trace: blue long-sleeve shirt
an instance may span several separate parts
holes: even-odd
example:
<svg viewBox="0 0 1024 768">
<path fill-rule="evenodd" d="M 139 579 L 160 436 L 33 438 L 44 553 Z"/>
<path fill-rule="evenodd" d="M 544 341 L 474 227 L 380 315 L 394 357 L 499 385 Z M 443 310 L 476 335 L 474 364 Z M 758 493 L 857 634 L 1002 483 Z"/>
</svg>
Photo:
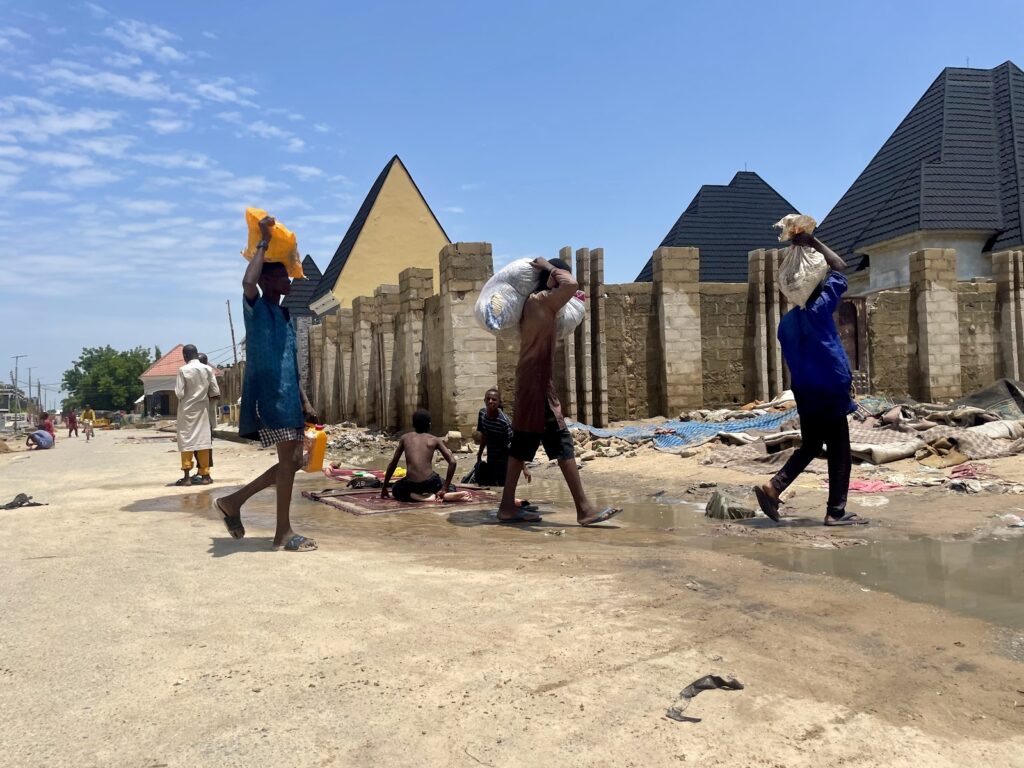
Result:
<svg viewBox="0 0 1024 768">
<path fill-rule="evenodd" d="M 804 308 L 792 308 L 780 321 L 778 336 L 783 354 L 790 371 L 792 388 L 800 415 L 808 417 L 835 418 L 852 412 L 857 408 L 850 395 L 852 377 L 849 362 L 833 317 L 848 286 L 846 276 L 832 271 L 822 284 L 820 294 Z"/>
</svg>

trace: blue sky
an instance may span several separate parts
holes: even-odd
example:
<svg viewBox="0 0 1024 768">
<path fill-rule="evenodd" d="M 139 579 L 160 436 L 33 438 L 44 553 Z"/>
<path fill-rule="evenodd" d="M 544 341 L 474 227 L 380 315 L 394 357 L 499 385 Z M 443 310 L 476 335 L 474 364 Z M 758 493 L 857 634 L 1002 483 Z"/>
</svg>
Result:
<svg viewBox="0 0 1024 768">
<path fill-rule="evenodd" d="M 0 323 L 0 361 L 12 368 L 15 353 L 52 392 L 82 346 L 171 346 L 192 342 L 222 361 L 230 355 L 225 300 L 232 299 L 238 326 L 245 205 L 265 206 L 298 232 L 300 248 L 325 267 L 370 184 L 392 154 L 400 154 L 452 240 L 490 240 L 498 262 L 525 255 L 554 255 L 562 245 L 605 247 L 608 281 L 631 281 L 702 183 L 725 184 L 744 166 L 759 173 L 800 210 L 822 218 L 944 66 L 992 67 L 1010 58 L 1024 65 L 1024 4 L 1018 1 L 861 3 L 533 2 L 349 2 L 237 3 L 0 2 Z"/>
</svg>

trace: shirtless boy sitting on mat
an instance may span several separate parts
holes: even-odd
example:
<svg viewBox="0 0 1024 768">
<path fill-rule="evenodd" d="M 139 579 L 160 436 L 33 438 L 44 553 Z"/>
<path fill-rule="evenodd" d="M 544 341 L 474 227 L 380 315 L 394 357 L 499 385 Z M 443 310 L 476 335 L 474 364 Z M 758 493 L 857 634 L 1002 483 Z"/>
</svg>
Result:
<svg viewBox="0 0 1024 768">
<path fill-rule="evenodd" d="M 456 471 L 456 459 L 443 441 L 430 433 L 431 417 L 429 412 L 421 409 L 414 413 L 412 419 L 415 431 L 403 436 L 390 463 L 387 467 L 380 498 L 388 498 L 389 483 L 403 453 L 406 457 L 407 475 L 394 484 L 393 497 L 399 502 L 453 502 L 466 500 L 469 496 L 466 492 L 454 491 L 451 484 Z M 448 464 L 447 476 L 443 482 L 432 466 L 435 452 L 440 452 Z"/>
</svg>

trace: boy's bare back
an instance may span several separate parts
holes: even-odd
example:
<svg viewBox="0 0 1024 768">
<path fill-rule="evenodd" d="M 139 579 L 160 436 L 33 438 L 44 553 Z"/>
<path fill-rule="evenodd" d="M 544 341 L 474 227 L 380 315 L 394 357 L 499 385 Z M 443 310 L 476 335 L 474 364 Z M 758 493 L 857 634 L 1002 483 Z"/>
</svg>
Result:
<svg viewBox="0 0 1024 768">
<path fill-rule="evenodd" d="M 401 447 L 405 454 L 406 462 L 407 478 L 414 482 L 420 482 L 428 480 L 434 472 L 432 464 L 435 452 L 445 453 L 447 449 L 441 439 L 429 433 L 418 433 L 412 432 L 404 435 L 401 439 Z"/>
</svg>

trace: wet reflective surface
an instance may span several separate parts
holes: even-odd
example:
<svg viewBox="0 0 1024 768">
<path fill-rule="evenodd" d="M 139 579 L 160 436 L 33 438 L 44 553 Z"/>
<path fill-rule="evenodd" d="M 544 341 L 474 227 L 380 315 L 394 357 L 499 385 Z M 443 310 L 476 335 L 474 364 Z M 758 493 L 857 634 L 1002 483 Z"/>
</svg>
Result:
<svg viewBox="0 0 1024 768">
<path fill-rule="evenodd" d="M 499 526 L 512 534 L 530 535 L 547 546 L 657 547 L 661 558 L 665 547 L 695 547 L 749 558 L 785 571 L 844 578 L 867 590 L 886 592 L 908 600 L 935 605 L 1009 627 L 1024 628 L 1024 530 L 1013 530 L 998 538 L 947 540 L 924 537 L 895 539 L 876 526 L 824 530 L 817 519 L 789 518 L 785 525 L 815 535 L 812 543 L 769 537 L 780 529 L 766 519 L 730 522 L 745 535 L 722 535 L 719 521 L 705 519 L 703 502 L 687 497 L 637 496 L 624 489 L 594 493 L 596 500 L 626 509 L 603 530 L 577 528 L 570 495 L 559 478 L 547 475 L 520 489 L 520 494 L 539 501 L 547 517 L 541 525 Z M 483 528 L 498 529 L 491 510 L 446 513 L 441 506 L 401 513 L 359 517 L 298 497 L 301 490 L 320 490 L 327 487 L 323 476 L 297 476 L 292 510 L 296 529 L 325 543 L 340 542 L 358 530 L 361 543 L 377 538 L 383 547 L 392 539 L 425 539 L 456 547 L 459 539 L 480 536 Z M 129 509 L 141 512 L 184 512 L 206 516 L 214 514 L 213 498 L 234 489 L 219 488 L 184 496 L 169 496 L 137 501 Z M 244 509 L 245 525 L 268 533 L 275 524 L 273 489 L 259 493 Z M 215 555 L 269 546 L 267 537 L 245 543 L 225 540 Z M 836 540 L 851 546 L 834 547 Z"/>
</svg>

